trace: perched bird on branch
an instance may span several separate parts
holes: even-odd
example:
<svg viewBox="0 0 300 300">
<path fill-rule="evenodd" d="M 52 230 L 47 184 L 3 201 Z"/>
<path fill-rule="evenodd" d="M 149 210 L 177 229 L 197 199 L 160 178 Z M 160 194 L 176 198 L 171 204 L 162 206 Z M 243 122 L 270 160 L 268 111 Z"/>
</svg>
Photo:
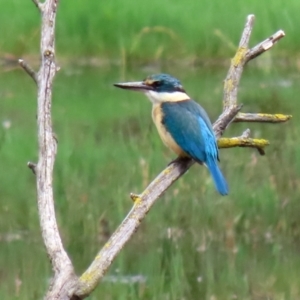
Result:
<svg viewBox="0 0 300 300">
<path fill-rule="evenodd" d="M 209 117 L 202 107 L 188 96 L 179 80 L 167 74 L 152 75 L 140 82 L 115 83 L 114 86 L 124 89 L 143 92 L 153 104 L 152 117 L 161 138 L 165 145 L 175 152 L 180 157 L 190 157 L 200 164 L 206 165 L 211 173 L 217 191 L 222 195 L 228 195 L 228 189 L 227 183 L 219 168 L 218 164 L 219 156 L 217 142 Z"/>
</svg>

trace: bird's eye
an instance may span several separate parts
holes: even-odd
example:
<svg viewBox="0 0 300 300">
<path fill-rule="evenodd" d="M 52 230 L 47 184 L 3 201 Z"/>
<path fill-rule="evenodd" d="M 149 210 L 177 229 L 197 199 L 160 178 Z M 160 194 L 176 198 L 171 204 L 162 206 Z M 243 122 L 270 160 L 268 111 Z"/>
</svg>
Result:
<svg viewBox="0 0 300 300">
<path fill-rule="evenodd" d="M 152 84 L 153 87 L 155 88 L 160 87 L 162 83 L 160 82 L 162 81 L 154 81 Z"/>
</svg>

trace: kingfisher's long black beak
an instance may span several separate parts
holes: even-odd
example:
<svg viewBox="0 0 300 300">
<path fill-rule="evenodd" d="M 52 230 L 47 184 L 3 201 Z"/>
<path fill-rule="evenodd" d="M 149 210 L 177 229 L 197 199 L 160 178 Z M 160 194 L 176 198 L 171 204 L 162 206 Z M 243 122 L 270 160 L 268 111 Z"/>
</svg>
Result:
<svg viewBox="0 0 300 300">
<path fill-rule="evenodd" d="M 124 83 L 115 83 L 114 86 L 124 89 L 135 91 L 137 91 L 144 92 L 148 90 L 150 90 L 154 89 L 150 86 L 142 82 L 128 82 Z"/>
</svg>

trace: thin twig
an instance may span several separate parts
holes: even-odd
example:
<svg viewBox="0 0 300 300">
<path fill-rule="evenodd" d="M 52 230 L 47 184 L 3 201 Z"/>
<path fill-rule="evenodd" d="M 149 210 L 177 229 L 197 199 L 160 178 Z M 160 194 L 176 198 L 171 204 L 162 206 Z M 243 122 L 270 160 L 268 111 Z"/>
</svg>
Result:
<svg viewBox="0 0 300 300">
<path fill-rule="evenodd" d="M 41 5 L 40 1 L 36 0 L 32 0 L 32 1 L 39 10 L 41 13 L 42 11 L 42 3 Z"/>
<path fill-rule="evenodd" d="M 275 114 L 253 113 L 238 113 L 235 119 L 234 118 L 234 122 L 256 122 L 275 123 L 280 123 L 285 122 L 291 119 L 293 115 Z"/>
<path fill-rule="evenodd" d="M 248 50 L 245 57 L 246 61 L 247 62 L 255 58 L 268 50 L 275 45 L 275 43 L 285 36 L 285 34 L 283 30 L 280 30 L 278 31 L 268 38 L 254 47 Z"/>
<path fill-rule="evenodd" d="M 28 162 L 27 165 L 32 171 L 34 175 L 35 174 L 36 176 L 36 169 L 37 165 L 36 164 L 32 162 Z"/>
<path fill-rule="evenodd" d="M 31 67 L 30 67 L 28 63 L 26 63 L 23 59 L 19 59 L 18 61 L 20 66 L 24 69 L 27 74 L 33 79 L 36 84 L 37 84 L 37 79 L 38 81 L 37 74 Z"/>
<path fill-rule="evenodd" d="M 246 21 L 242 35 L 240 40 L 239 47 L 240 48 L 248 48 L 248 46 L 250 39 L 254 23 L 255 19 L 255 16 L 252 14 L 251 14 L 247 16 Z"/>
<path fill-rule="evenodd" d="M 244 138 L 249 138 L 251 133 L 251 132 L 249 128 L 247 129 L 242 133 L 241 137 Z"/>
</svg>

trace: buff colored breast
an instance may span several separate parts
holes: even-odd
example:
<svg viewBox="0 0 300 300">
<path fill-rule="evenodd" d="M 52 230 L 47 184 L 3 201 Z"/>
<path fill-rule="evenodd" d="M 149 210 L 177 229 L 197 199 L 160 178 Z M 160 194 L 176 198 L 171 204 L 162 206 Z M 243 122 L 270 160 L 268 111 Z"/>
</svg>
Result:
<svg viewBox="0 0 300 300">
<path fill-rule="evenodd" d="M 166 129 L 162 122 L 163 118 L 163 113 L 161 108 L 161 104 L 154 104 L 152 110 L 152 118 L 155 124 L 159 134 L 164 144 L 179 156 L 187 156 L 187 155 L 175 141 L 172 137 L 171 135 Z"/>
</svg>

